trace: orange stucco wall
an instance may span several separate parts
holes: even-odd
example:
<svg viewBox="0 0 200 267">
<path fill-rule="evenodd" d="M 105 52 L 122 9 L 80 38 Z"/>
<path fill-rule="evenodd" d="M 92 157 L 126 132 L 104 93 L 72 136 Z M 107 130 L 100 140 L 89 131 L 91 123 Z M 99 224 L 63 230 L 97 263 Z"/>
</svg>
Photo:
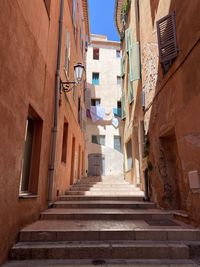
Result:
<svg viewBox="0 0 200 267">
<path fill-rule="evenodd" d="M 148 131 L 150 143 L 150 154 L 149 159 L 153 165 L 153 169 L 150 173 L 151 188 L 153 198 L 162 206 L 166 208 L 179 209 L 186 210 L 189 215 L 190 221 L 196 224 L 200 224 L 200 190 L 190 190 L 188 174 L 190 171 L 197 170 L 200 175 L 200 132 L 199 115 L 200 111 L 199 104 L 200 99 L 199 86 L 199 69 L 200 59 L 199 31 L 200 29 L 198 17 L 198 11 L 200 7 L 199 1 L 193 1 L 188 7 L 187 3 L 179 0 L 163 1 L 145 1 L 140 6 L 140 36 L 142 57 L 143 77 L 143 87 L 146 91 L 146 106 L 147 110 L 145 116 L 146 130 Z M 163 75 L 158 58 L 156 26 L 156 21 L 173 11 L 175 11 L 176 17 L 176 25 L 177 41 L 179 52 L 177 57 L 167 73 Z M 151 73 L 151 76 L 146 75 Z"/>
<path fill-rule="evenodd" d="M 0 264 L 6 259 L 8 250 L 16 240 L 19 229 L 26 224 L 38 218 L 40 211 L 47 208 L 47 192 L 48 170 L 51 142 L 51 132 L 53 124 L 55 80 L 58 40 L 59 14 L 59 1 L 52 1 L 49 17 L 43 0 L 32 1 L 22 0 L 4 0 L 0 2 L 0 10 L 3 10 L 0 17 L 0 115 L 0 134 L 1 138 L 0 153 L 0 167 L 1 173 L 0 180 L 1 184 L 0 191 Z M 54 181 L 54 200 L 68 188 L 70 183 L 72 139 L 73 135 L 76 140 L 75 154 L 77 159 L 79 151 L 83 152 L 85 148 L 84 137 L 83 133 L 78 123 L 78 96 L 81 96 L 81 105 L 84 105 L 83 100 L 83 88 L 78 88 L 75 99 L 72 92 L 61 96 L 61 104 L 59 108 L 56 154 L 56 159 Z M 43 122 L 37 197 L 33 198 L 19 198 L 19 189 L 24 143 L 25 128 L 29 105 L 35 110 Z M 71 16 L 67 0 L 64 0 L 64 13 L 61 60 L 61 79 L 66 80 L 63 69 L 64 63 L 66 32 L 66 28 L 71 34 L 71 58 L 70 63 L 71 69 L 70 79 L 73 80 L 73 66 L 77 61 L 84 63 L 84 56 L 80 50 L 80 46 L 75 44 L 80 40 L 75 40 L 72 27 Z M 67 152 L 67 160 L 65 164 L 61 162 L 62 145 L 63 135 L 63 125 L 65 119 L 69 126 Z M 77 28 L 82 27 L 83 36 L 85 36 L 85 29 L 81 19 L 82 13 L 81 0 L 78 1 Z M 75 162 L 73 180 L 78 179 L 78 159 Z M 79 172 L 83 173 L 84 169 Z"/>
</svg>

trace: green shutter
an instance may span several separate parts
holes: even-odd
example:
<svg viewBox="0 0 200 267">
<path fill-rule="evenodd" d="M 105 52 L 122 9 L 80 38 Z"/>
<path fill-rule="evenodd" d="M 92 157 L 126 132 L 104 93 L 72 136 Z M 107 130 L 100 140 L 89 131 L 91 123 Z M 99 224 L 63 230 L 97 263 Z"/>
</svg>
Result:
<svg viewBox="0 0 200 267">
<path fill-rule="evenodd" d="M 125 96 L 123 92 L 121 99 L 122 110 L 121 111 L 121 117 L 123 120 L 126 116 L 125 107 Z"/>
<path fill-rule="evenodd" d="M 132 44 L 129 48 L 129 65 L 130 81 L 139 80 L 141 78 L 140 61 L 140 49 L 139 42 L 132 42 Z"/>
<path fill-rule="evenodd" d="M 134 99 L 134 82 L 130 81 L 130 77 L 128 77 L 128 95 L 129 103 L 132 103 Z"/>
<path fill-rule="evenodd" d="M 121 76 L 122 78 L 125 74 L 125 56 L 122 56 L 121 61 Z"/>
<path fill-rule="evenodd" d="M 125 47 L 127 53 L 129 50 L 129 28 L 125 30 L 125 46 L 126 48 Z"/>
<path fill-rule="evenodd" d="M 125 46 L 126 52 L 129 52 L 129 48 L 132 44 L 132 32 L 130 28 L 128 28 L 125 32 Z"/>
</svg>

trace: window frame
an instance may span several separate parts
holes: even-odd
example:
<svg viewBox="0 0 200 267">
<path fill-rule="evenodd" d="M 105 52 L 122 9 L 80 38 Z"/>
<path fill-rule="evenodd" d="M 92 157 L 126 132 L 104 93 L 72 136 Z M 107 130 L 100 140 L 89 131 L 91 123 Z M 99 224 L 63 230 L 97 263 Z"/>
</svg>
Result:
<svg viewBox="0 0 200 267">
<path fill-rule="evenodd" d="M 91 138 L 91 143 L 103 146 L 105 146 L 105 142 L 106 136 L 104 135 L 92 135 Z M 103 136 L 103 144 L 101 144 L 100 138 L 102 138 Z M 93 138 L 96 138 L 96 142 L 92 141 L 95 139 Z"/>
<path fill-rule="evenodd" d="M 98 72 L 92 72 L 92 85 L 98 86 L 100 83 L 100 73 Z M 97 76 L 98 74 L 98 78 L 93 77 L 96 75 Z M 97 82 L 93 82 L 96 80 L 97 80 Z"/>
</svg>

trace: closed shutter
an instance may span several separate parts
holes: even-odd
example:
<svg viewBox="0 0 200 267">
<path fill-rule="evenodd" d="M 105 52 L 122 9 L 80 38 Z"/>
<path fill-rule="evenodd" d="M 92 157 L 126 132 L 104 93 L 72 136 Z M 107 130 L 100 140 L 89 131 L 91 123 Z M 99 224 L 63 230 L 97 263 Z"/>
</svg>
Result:
<svg viewBox="0 0 200 267">
<path fill-rule="evenodd" d="M 130 80 L 131 82 L 137 80 L 139 80 L 141 77 L 140 57 L 140 47 L 139 42 L 132 42 L 131 46 L 129 46 L 129 68 Z"/>
<path fill-rule="evenodd" d="M 125 34 L 125 42 L 126 52 L 130 51 L 129 50 L 129 29 L 126 29 Z"/>
<path fill-rule="evenodd" d="M 128 81 L 128 93 L 129 103 L 132 103 L 134 99 L 134 85 L 132 81 L 130 81 L 130 76 L 129 74 Z"/>
<path fill-rule="evenodd" d="M 122 109 L 121 117 L 123 120 L 126 116 L 125 107 L 125 96 L 123 92 L 121 99 Z"/>
<path fill-rule="evenodd" d="M 121 59 L 121 76 L 122 78 L 125 74 L 125 56 L 123 55 Z"/>
<path fill-rule="evenodd" d="M 157 21 L 157 32 L 158 42 L 159 54 L 160 62 L 163 63 L 167 62 L 173 59 L 177 56 L 178 52 L 177 46 L 176 31 L 175 16 L 175 12 L 172 12 L 172 13 L 168 15 Z"/>
<path fill-rule="evenodd" d="M 132 40 L 132 32 L 130 28 L 128 28 L 125 32 L 125 42 L 126 52 L 129 52 L 129 47 L 131 46 Z"/>
</svg>

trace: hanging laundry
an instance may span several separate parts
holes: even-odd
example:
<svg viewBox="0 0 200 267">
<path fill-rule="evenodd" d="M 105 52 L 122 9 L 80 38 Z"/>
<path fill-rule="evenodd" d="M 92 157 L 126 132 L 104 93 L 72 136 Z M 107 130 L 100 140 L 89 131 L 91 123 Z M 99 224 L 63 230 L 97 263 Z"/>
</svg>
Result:
<svg viewBox="0 0 200 267">
<path fill-rule="evenodd" d="M 113 118 L 112 120 L 112 124 L 116 129 L 119 125 L 119 122 L 117 118 Z"/>
<path fill-rule="evenodd" d="M 93 122 L 95 122 L 99 120 L 104 120 L 105 114 L 105 109 L 99 105 L 95 106 L 91 106 L 90 108 L 90 112 L 91 116 Z"/>
</svg>

